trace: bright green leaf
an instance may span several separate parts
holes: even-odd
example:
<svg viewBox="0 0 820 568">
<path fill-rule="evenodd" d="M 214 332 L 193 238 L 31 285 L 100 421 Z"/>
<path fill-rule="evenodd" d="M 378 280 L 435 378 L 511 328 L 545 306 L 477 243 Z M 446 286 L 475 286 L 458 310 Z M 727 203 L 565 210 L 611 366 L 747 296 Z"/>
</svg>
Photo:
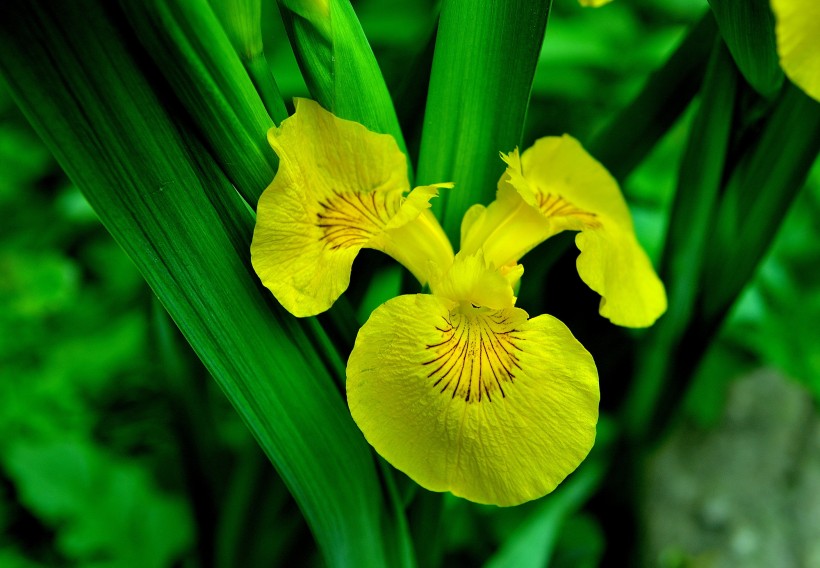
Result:
<svg viewBox="0 0 820 568">
<path fill-rule="evenodd" d="M 441 198 L 432 203 L 453 243 L 457 242 L 463 213 L 474 203 L 488 203 L 494 198 L 497 182 L 505 168 L 498 152 L 508 152 L 520 145 L 524 121 L 536 66 L 544 38 L 551 1 L 521 0 L 478 2 L 471 0 L 445 0 L 441 14 L 430 81 L 418 167 L 418 183 L 455 182 L 456 187 L 442 192 Z"/>
</svg>

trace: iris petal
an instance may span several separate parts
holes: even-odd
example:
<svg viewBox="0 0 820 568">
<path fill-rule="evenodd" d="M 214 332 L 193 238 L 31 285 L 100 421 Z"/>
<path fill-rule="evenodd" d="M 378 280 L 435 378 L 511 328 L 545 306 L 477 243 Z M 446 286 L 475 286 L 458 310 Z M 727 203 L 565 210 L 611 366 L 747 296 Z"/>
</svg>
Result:
<svg viewBox="0 0 820 568">
<path fill-rule="evenodd" d="M 347 395 L 352 416 L 369 442 L 386 459 L 425 488 L 435 491 L 448 491 L 476 502 L 508 506 L 535 499 L 553 490 L 585 457 L 594 443 L 599 398 L 597 372 L 592 358 L 558 319 L 543 315 L 529 320 L 522 309 L 471 308 L 442 297 L 421 294 L 396 297 L 376 309 L 358 334 L 348 365 Z"/>
<path fill-rule="evenodd" d="M 581 231 L 575 241 L 581 251 L 577 264 L 582 280 L 602 296 L 600 313 L 616 324 L 631 327 L 649 327 L 666 309 L 665 290 L 634 233 L 631 216 L 616 182 L 601 164 L 592 158 L 575 139 L 565 136 L 542 138 L 520 156 L 517 151 L 503 157 L 509 166 L 500 181 L 496 200 L 484 210 L 469 210 L 462 227 L 462 250 L 469 252 L 482 248 L 489 262 L 499 266 L 516 262 L 527 252 L 551 236 L 565 230 Z"/>
<path fill-rule="evenodd" d="M 417 188 L 405 197 L 409 189 L 405 158 L 391 136 L 373 133 L 358 123 L 337 118 L 312 101 L 296 99 L 296 113 L 269 132 L 269 140 L 280 159 L 279 171 L 260 199 L 251 251 L 254 268 L 265 286 L 269 288 L 284 307 L 296 316 L 309 316 L 327 310 L 348 286 L 353 260 L 362 247 L 401 251 L 396 255 L 424 284 L 431 266 L 442 265 L 441 271 L 453 261 L 452 249 L 439 225 L 426 210 L 430 200 L 444 184 Z M 423 251 L 414 249 L 413 242 L 424 243 Z"/>
<path fill-rule="evenodd" d="M 772 0 L 771 5 L 777 21 L 776 27 L 777 47 L 781 65 L 788 78 L 815 100 L 820 101 L 820 4 L 815 0 Z"/>
</svg>

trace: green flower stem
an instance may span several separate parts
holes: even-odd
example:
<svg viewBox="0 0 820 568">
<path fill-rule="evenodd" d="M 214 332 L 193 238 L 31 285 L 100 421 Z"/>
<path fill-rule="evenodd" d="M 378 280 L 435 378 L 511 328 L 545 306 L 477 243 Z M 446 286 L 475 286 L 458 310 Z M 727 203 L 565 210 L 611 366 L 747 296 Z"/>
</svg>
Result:
<svg viewBox="0 0 820 568">
<path fill-rule="evenodd" d="M 210 4 L 221 23 L 243 65 L 251 78 L 269 114 L 277 125 L 288 116 L 283 99 L 264 54 L 261 23 L 262 17 L 262 0 L 210 0 Z"/>
<path fill-rule="evenodd" d="M 271 71 L 270 67 L 264 53 L 260 53 L 252 58 L 241 60 L 244 66 L 254 84 L 261 99 L 273 121 L 278 125 L 288 117 L 288 112 L 278 86 Z"/>
</svg>

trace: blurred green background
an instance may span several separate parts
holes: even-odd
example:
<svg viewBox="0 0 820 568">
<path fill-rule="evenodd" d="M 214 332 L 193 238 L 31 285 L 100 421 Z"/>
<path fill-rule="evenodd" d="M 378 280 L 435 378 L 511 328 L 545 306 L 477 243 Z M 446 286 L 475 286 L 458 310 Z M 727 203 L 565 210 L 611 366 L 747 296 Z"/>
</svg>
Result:
<svg viewBox="0 0 820 568">
<path fill-rule="evenodd" d="M 292 498 L 229 404 L 185 343 L 132 264 L 100 224 L 78 189 L 69 181 L 0 85 L 0 342 L 0 566 L 218 566 L 323 565 L 314 541 Z M 728 488 L 717 490 L 705 502 L 669 501 L 676 511 L 656 507 L 687 478 L 683 468 L 648 464 L 644 488 L 629 494 L 644 529 L 618 525 L 607 497 L 594 497 L 602 473 L 578 475 L 560 496 L 508 510 L 481 506 L 447 496 L 438 539 L 444 565 L 503 565 L 515 546 L 531 546 L 531 565 L 579 567 L 604 565 L 620 549 L 638 547 L 649 563 L 662 566 L 717 565 L 725 558 L 738 560 L 737 540 L 697 536 L 697 529 L 654 531 L 655 518 L 697 514 L 685 507 L 707 507 L 704 535 L 730 531 L 739 497 Z M 781 401 L 770 389 L 804 400 L 797 429 L 815 437 L 820 388 L 820 167 L 815 166 L 764 260 L 699 365 L 677 429 L 655 456 L 677 455 L 674 444 L 694 445 L 727 428 L 727 400 L 741 378 L 760 368 L 770 369 L 768 401 Z M 524 140 L 567 132 L 587 142 L 640 91 L 649 74 L 665 62 L 691 25 L 708 10 L 705 0 L 619 1 L 601 10 L 581 9 L 574 0 L 555 1 L 533 87 Z M 564 320 L 595 357 L 601 370 L 603 447 L 629 378 L 617 351 L 641 332 L 626 332 L 595 318 L 596 297 L 578 284 L 565 238 L 528 256 L 528 277 L 546 288 L 522 288 L 520 305 L 532 313 L 548 312 Z M 412 158 L 417 154 L 437 16 L 437 2 L 364 0 L 353 3 L 393 96 Z M 680 163 L 697 100 L 623 183 L 640 239 L 658 265 Z M 265 52 L 285 99 L 308 94 L 274 4 L 264 3 Z M 761 418 L 743 447 L 766 456 L 767 444 L 781 444 Z M 366 314 L 381 299 L 367 297 L 371 274 L 355 277 L 350 293 Z M 356 264 L 370 264 L 374 279 L 396 279 L 396 268 L 378 256 L 366 254 Z M 782 566 L 820 560 L 817 550 L 799 545 Z M 764 548 L 776 547 L 766 529 L 753 527 L 751 539 Z M 762 494 L 786 489 L 763 479 L 750 485 Z M 723 527 L 714 528 L 710 511 L 723 502 Z M 710 479 L 706 475 L 687 480 L 699 496 Z M 770 419 L 781 424 L 797 411 L 787 405 Z M 809 540 L 820 535 L 801 528 L 793 538 Z M 771 452 L 771 460 L 794 460 L 794 453 Z M 729 434 L 722 457 L 733 453 Z M 806 511 L 820 510 L 809 495 Z M 804 467 L 820 476 L 820 466 L 809 464 Z"/>
</svg>

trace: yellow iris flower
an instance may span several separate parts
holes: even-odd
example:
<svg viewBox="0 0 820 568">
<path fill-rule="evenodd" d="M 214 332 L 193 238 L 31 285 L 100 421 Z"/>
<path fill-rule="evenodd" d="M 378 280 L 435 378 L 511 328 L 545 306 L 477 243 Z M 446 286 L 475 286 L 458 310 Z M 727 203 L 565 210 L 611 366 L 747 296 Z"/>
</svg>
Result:
<svg viewBox="0 0 820 568">
<path fill-rule="evenodd" d="M 776 18 L 776 30 L 777 48 L 782 68 L 789 79 L 815 100 L 820 101 L 820 3 L 815 0 L 771 0 L 771 6 Z"/>
<path fill-rule="evenodd" d="M 252 250 L 253 264 L 262 281 L 289 312 L 300 317 L 325 311 L 348 285 L 353 258 L 363 246 L 382 250 L 406 266 L 431 293 L 397 296 L 376 309 L 359 332 L 347 366 L 347 396 L 351 414 L 369 443 L 394 466 L 431 491 L 447 491 L 480 503 L 515 505 L 550 493 L 585 457 L 594 443 L 599 401 L 598 374 L 592 357 L 561 322 L 549 315 L 533 317 L 515 306 L 514 286 L 524 273 L 518 259 L 544 239 L 562 230 L 579 230 L 579 273 L 589 285 L 603 295 L 601 312 L 616 323 L 647 326 L 666 308 L 662 287 L 634 236 L 628 210 L 613 179 L 570 138 L 543 139 L 520 157 L 516 151 L 504 157 L 509 167 L 499 183 L 498 199 L 487 207 L 476 206 L 466 214 L 462 228 L 462 249 L 457 256 L 427 205 L 443 183 L 409 190 L 405 159 L 391 138 L 334 116 L 310 101 L 298 100 L 295 114 L 269 133 L 269 141 L 281 159 L 279 172 L 260 200 Z"/>
</svg>

